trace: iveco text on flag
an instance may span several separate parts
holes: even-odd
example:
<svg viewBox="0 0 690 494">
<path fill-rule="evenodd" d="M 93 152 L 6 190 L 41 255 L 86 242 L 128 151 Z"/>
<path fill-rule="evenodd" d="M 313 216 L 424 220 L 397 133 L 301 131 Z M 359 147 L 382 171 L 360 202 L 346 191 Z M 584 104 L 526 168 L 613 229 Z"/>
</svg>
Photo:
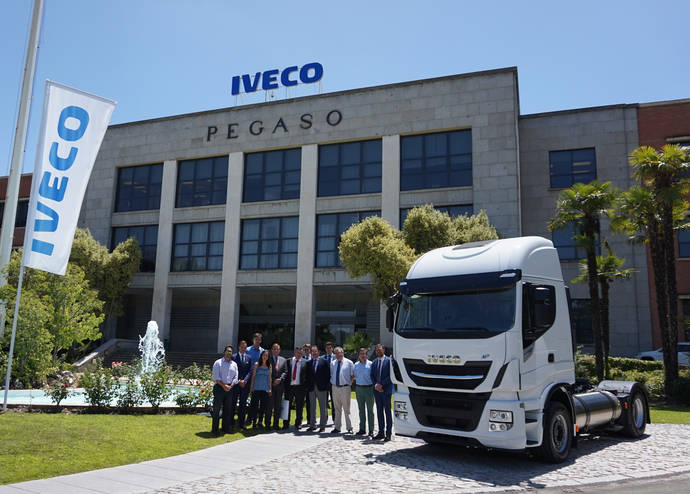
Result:
<svg viewBox="0 0 690 494">
<path fill-rule="evenodd" d="M 83 198 L 93 165 L 115 106 L 114 102 L 47 80 L 43 112 L 24 241 L 23 265 L 61 275 L 65 273 Z"/>
</svg>

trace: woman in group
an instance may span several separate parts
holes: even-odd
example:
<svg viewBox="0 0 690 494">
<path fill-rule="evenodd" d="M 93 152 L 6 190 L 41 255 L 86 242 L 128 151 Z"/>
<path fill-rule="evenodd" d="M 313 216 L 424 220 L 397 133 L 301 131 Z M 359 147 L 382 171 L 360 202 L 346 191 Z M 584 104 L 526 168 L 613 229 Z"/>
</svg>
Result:
<svg viewBox="0 0 690 494">
<path fill-rule="evenodd" d="M 251 395 L 250 410 L 250 415 L 253 427 L 260 426 L 262 429 L 270 423 L 269 411 L 268 407 L 269 397 L 272 393 L 271 370 L 271 362 L 269 350 L 264 350 L 261 354 L 258 361 L 254 365 L 252 373 L 250 388 Z M 257 412 L 257 405 L 258 407 L 258 415 Z"/>
</svg>

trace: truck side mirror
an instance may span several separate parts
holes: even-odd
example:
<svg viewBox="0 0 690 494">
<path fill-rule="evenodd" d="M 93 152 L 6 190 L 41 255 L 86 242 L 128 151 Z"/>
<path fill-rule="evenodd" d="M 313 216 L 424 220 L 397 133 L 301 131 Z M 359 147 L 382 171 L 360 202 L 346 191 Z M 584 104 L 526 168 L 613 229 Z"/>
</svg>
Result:
<svg viewBox="0 0 690 494">
<path fill-rule="evenodd" d="M 386 314 L 386 327 L 390 333 L 393 331 L 394 321 L 394 313 L 393 308 L 389 306 L 387 309 Z"/>
</svg>

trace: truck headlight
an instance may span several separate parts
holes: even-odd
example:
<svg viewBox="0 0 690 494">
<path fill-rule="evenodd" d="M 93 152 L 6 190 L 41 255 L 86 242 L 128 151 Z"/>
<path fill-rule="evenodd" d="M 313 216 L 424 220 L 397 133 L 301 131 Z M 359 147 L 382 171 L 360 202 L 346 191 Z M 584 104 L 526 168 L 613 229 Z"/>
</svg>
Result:
<svg viewBox="0 0 690 494">
<path fill-rule="evenodd" d="M 495 410 L 489 410 L 489 431 L 506 431 L 512 428 L 513 422 L 513 416 L 511 411 Z"/>
<path fill-rule="evenodd" d="M 495 422 L 512 423 L 513 419 L 512 412 L 510 411 L 494 410 L 490 410 L 489 415 L 489 420 Z"/>
</svg>

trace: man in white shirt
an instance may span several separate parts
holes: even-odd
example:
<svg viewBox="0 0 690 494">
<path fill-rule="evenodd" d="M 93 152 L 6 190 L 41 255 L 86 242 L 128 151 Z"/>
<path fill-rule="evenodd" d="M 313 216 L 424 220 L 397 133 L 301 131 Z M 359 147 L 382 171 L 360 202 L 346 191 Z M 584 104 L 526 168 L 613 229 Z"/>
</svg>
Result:
<svg viewBox="0 0 690 494">
<path fill-rule="evenodd" d="M 335 352 L 335 358 L 331 363 L 331 386 L 335 412 L 334 423 L 334 428 L 331 433 L 336 434 L 341 432 L 342 419 L 341 412 L 344 410 L 347 429 L 347 433 L 353 433 L 350 415 L 351 391 L 351 385 L 354 377 L 352 361 L 344 357 L 344 352 L 342 347 L 336 347 Z"/>
<path fill-rule="evenodd" d="M 307 393 L 307 388 L 306 384 L 307 378 L 307 363 L 302 357 L 302 348 L 296 347 L 294 353 L 294 357 L 287 361 L 286 392 L 286 399 L 290 401 L 294 398 L 296 414 L 295 421 L 295 426 L 297 430 L 301 427 L 304 406 Z M 287 428 L 289 421 L 284 422 L 284 428 Z"/>
<path fill-rule="evenodd" d="M 231 413 L 232 406 L 233 390 L 238 381 L 238 371 L 236 363 L 232 360 L 233 352 L 233 347 L 229 345 L 225 347 L 223 356 L 214 362 L 212 370 L 213 378 L 215 382 L 213 390 L 214 399 L 213 402 L 212 425 L 212 434 L 219 435 L 219 418 L 221 407 L 223 410 L 223 419 L 222 428 L 224 433 L 231 433 L 234 423 L 234 413 Z"/>
</svg>

